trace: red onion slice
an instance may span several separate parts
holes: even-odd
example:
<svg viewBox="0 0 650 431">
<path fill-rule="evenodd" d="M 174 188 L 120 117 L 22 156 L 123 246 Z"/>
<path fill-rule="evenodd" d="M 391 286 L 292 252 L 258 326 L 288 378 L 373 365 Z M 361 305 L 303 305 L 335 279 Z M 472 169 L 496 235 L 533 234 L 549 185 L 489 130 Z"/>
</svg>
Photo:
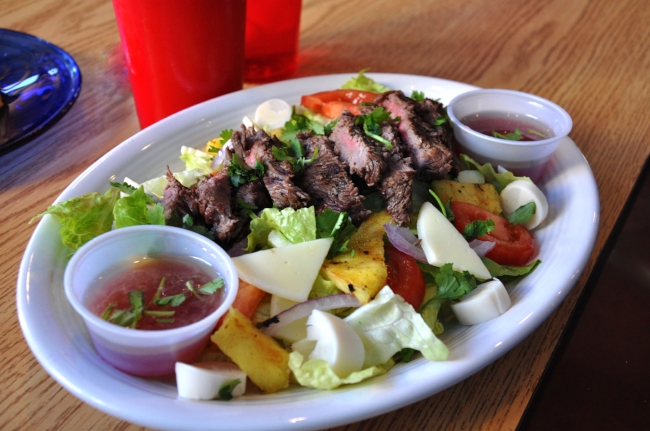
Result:
<svg viewBox="0 0 650 431">
<path fill-rule="evenodd" d="M 267 335 L 272 336 L 285 326 L 299 319 L 309 316 L 313 310 L 318 310 L 325 311 L 338 308 L 357 307 L 362 306 L 356 296 L 342 293 L 318 298 L 297 304 L 273 317 L 264 322 L 261 331 Z"/>
<path fill-rule="evenodd" d="M 475 239 L 469 243 L 470 247 L 476 252 L 479 257 L 483 257 L 489 252 L 493 249 L 496 244 L 490 241 L 482 241 Z"/>
<path fill-rule="evenodd" d="M 395 248 L 421 262 L 428 263 L 424 252 L 421 247 L 415 244 L 418 240 L 416 236 L 407 228 L 402 228 L 387 222 L 384 226 L 386 232 L 389 240 Z"/>
</svg>

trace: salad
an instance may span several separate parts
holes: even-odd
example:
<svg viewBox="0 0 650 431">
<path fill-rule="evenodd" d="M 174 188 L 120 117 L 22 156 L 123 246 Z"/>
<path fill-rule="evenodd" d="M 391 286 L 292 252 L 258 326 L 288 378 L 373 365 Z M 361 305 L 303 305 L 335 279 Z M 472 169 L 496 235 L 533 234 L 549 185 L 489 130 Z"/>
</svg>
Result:
<svg viewBox="0 0 650 431">
<path fill-rule="evenodd" d="M 242 281 L 238 297 L 211 340 L 262 392 L 273 392 L 287 388 L 291 379 L 304 386 L 328 390 L 387 372 L 396 362 L 407 361 L 418 352 L 428 360 L 445 360 L 449 349 L 436 337 L 443 332 L 446 319 L 457 318 L 461 323 L 476 324 L 505 312 L 510 301 L 500 280 L 525 275 L 536 267 L 534 237 L 527 231 L 542 222 L 548 209 L 544 196 L 532 182 L 461 156 L 459 161 L 443 162 L 444 176 L 434 180 L 421 179 L 417 159 L 405 176 L 410 181 L 408 217 L 394 209 L 386 186 L 388 168 L 380 175 L 351 158 L 346 164 L 353 187 L 342 187 L 337 190 L 357 190 L 357 199 L 350 199 L 345 208 L 323 207 L 322 200 L 296 208 L 275 204 L 261 207 L 245 200 L 234 200 L 228 220 L 246 219 L 246 226 L 237 234 L 226 233 L 195 217 L 192 211 L 168 211 L 170 189 L 191 190 L 215 178 L 231 188 L 230 196 L 250 184 L 262 183 L 277 160 L 290 165 L 292 183 L 283 183 L 282 192 L 299 183 L 307 191 L 310 185 L 300 181 L 328 150 L 328 146 L 316 141 L 340 133 L 345 119 L 352 115 L 350 130 L 369 138 L 388 167 L 400 155 L 383 128 L 396 127 L 407 117 L 370 104 L 388 91 L 361 73 L 331 94 L 306 95 L 300 107 L 290 108 L 276 101 L 259 108 L 255 119 L 243 119 L 248 128 L 225 132 L 201 149 L 182 147 L 181 157 L 187 169 L 137 184 L 127 178 L 123 183 L 113 183 L 105 194 L 93 193 L 52 206 L 44 214 L 54 215 L 61 223 L 61 240 L 74 251 L 92 238 L 112 229 L 141 224 L 174 224 L 210 236 L 230 250 Z M 261 134 L 283 147 L 271 146 L 272 161 L 262 152 L 249 159 L 238 154 L 235 146 Z M 444 131 L 446 119 L 441 115 L 429 124 Z M 430 100 L 416 92 L 405 99 L 420 103 Z M 391 172 L 405 173 L 402 165 Z M 277 190 L 267 190 L 272 199 Z M 239 394 L 234 385 L 229 392 Z"/>
</svg>

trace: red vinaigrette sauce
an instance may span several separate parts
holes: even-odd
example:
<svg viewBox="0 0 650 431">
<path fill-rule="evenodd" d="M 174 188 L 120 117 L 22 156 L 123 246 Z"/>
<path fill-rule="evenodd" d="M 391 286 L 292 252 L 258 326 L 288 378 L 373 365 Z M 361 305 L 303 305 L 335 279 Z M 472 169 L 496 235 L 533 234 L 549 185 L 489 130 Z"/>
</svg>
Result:
<svg viewBox="0 0 650 431">
<path fill-rule="evenodd" d="M 197 322 L 215 311 L 223 301 L 225 288 L 218 289 L 214 294 L 200 294 L 199 288 L 217 278 L 214 271 L 194 260 L 163 257 L 161 258 L 149 258 L 128 264 L 121 268 L 116 269 L 116 274 L 110 276 L 95 290 L 89 302 L 90 311 L 101 317 L 110 305 L 115 310 L 125 310 L 130 309 L 129 292 L 140 290 L 144 292 L 144 307 L 147 311 L 162 312 L 163 316 L 144 313 L 137 322 L 136 329 L 145 330 L 160 330 L 177 328 Z M 178 306 L 167 305 L 163 306 L 155 304 L 154 299 L 164 277 L 165 281 L 158 297 L 163 298 L 184 293 L 185 300 Z M 187 286 L 188 280 L 197 294 L 192 293 Z"/>
<path fill-rule="evenodd" d="M 503 135 L 513 134 L 518 129 L 521 133 L 521 138 L 517 141 L 537 141 L 554 136 L 552 129 L 541 122 L 527 117 L 511 116 L 507 114 L 495 112 L 485 112 L 487 113 L 478 114 L 465 117 L 460 120 L 465 125 L 478 132 L 495 138 L 493 132 Z"/>
</svg>

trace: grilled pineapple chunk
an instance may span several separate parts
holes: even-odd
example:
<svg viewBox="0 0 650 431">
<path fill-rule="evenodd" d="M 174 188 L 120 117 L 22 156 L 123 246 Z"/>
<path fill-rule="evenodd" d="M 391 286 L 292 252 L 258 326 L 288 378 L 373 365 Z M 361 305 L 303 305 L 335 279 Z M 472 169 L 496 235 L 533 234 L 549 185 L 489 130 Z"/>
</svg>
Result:
<svg viewBox="0 0 650 431">
<path fill-rule="evenodd" d="M 348 247 L 354 250 L 353 255 L 349 252 L 338 255 L 331 260 L 326 260 L 321 269 L 321 275 L 326 279 L 334 282 L 338 289 L 346 293 L 353 293 L 363 305 L 368 303 L 386 283 L 387 273 L 384 257 L 384 246 L 383 237 L 385 233 L 383 225 L 392 221 L 392 217 L 387 212 L 383 211 L 373 215 L 359 226 L 358 230 L 350 239 Z"/>
<path fill-rule="evenodd" d="M 211 340 L 247 375 L 249 379 L 263 391 L 267 393 L 273 393 L 288 387 L 290 370 L 288 364 L 289 354 L 272 338 L 255 327 L 252 322 L 236 309 L 230 308 L 218 330 L 211 336 Z"/>
<path fill-rule="evenodd" d="M 451 180 L 434 180 L 431 186 L 432 190 L 436 193 L 443 203 L 447 203 L 450 198 L 454 201 L 468 203 L 481 207 L 494 214 L 500 215 L 502 211 L 498 192 L 494 186 L 488 183 L 484 184 L 461 183 Z"/>
</svg>

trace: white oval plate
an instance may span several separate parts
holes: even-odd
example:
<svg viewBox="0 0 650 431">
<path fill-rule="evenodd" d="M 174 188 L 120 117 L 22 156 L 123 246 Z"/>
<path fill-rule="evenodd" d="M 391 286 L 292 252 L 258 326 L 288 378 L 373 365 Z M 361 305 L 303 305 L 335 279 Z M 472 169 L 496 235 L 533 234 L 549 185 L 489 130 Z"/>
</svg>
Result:
<svg viewBox="0 0 650 431">
<path fill-rule="evenodd" d="M 26 249 L 19 272 L 17 291 L 17 305 L 20 323 L 26 339 L 35 356 L 49 374 L 73 394 L 101 411 L 136 424 L 162 430 L 287 430 L 302 430 L 332 427 L 372 417 L 423 399 L 464 379 L 497 359 L 534 330 L 560 303 L 575 283 L 588 260 L 596 237 L 599 218 L 599 201 L 596 183 L 587 161 L 571 139 L 565 138 L 561 143 L 540 185 L 547 197 L 551 208 L 547 220 L 534 233 L 540 244 L 542 264 L 532 274 L 509 287 L 513 305 L 503 316 L 472 328 L 448 324 L 442 338 L 452 351 L 447 362 L 433 363 L 420 358 L 406 364 L 399 364 L 386 375 L 355 385 L 328 392 L 295 387 L 274 395 L 251 395 L 228 402 L 197 402 L 178 399 L 173 381 L 141 379 L 119 372 L 102 361 L 94 349 L 82 321 L 65 299 L 62 282 L 66 253 L 58 237 L 58 223 L 48 215 L 38 225 Z M 122 181 L 125 176 L 142 181 L 164 174 L 167 164 L 174 170 L 182 168 L 179 158 L 181 145 L 200 147 L 226 128 L 238 128 L 244 115 L 252 116 L 257 105 L 270 98 L 281 98 L 296 105 L 301 95 L 338 88 L 354 73 L 297 79 L 248 89 L 208 101 L 178 113 L 140 132 L 112 150 L 86 170 L 57 198 L 57 202 L 95 191 L 105 191 L 113 180 Z M 409 96 L 413 90 L 423 91 L 430 98 L 439 98 L 446 105 L 455 95 L 476 88 L 470 85 L 428 77 L 390 74 L 368 74 L 376 81 L 393 89 L 401 89 Z"/>
</svg>

